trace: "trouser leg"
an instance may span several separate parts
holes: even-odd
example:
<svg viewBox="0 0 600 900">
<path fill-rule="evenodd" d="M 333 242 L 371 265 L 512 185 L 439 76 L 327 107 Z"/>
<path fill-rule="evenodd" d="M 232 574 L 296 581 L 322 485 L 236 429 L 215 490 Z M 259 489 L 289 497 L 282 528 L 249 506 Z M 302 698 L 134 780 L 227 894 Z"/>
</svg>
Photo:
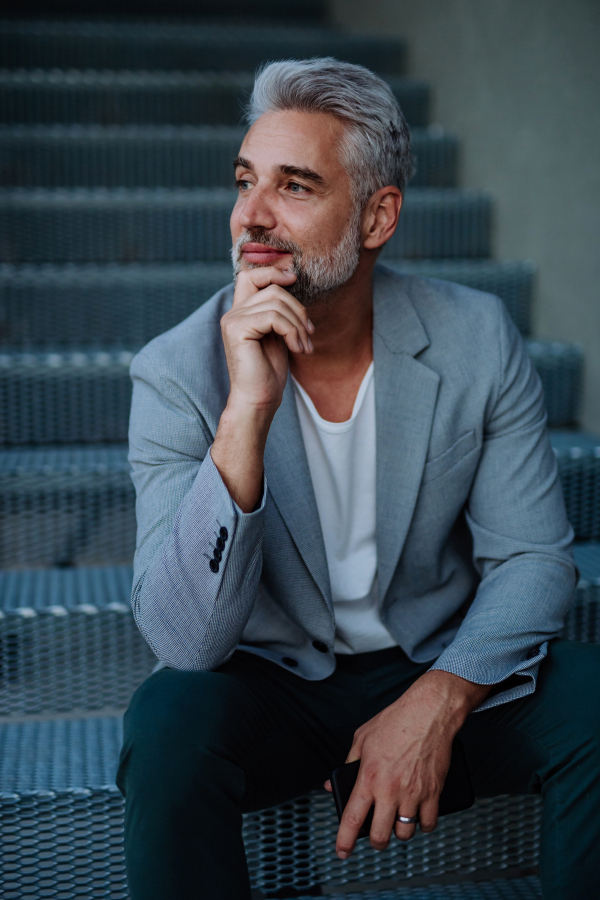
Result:
<svg viewBox="0 0 600 900">
<path fill-rule="evenodd" d="M 536 692 L 525 698 L 470 716 L 461 733 L 476 796 L 492 796 L 501 794 L 541 793 L 544 801 L 540 866 L 544 900 L 589 900 L 600 895 L 600 646 L 563 641 L 551 643 L 548 658 L 541 664 Z"/>
<path fill-rule="evenodd" d="M 124 741 L 117 782 L 126 798 L 125 849 L 131 900 L 245 900 L 250 897 L 250 884 L 241 832 L 242 812 L 271 806 L 323 785 L 351 735 L 341 730 L 341 748 L 335 737 L 294 702 L 294 689 L 301 687 L 301 680 L 247 654 L 240 654 L 215 673 L 193 673 L 164 669 L 149 678 L 135 693 L 124 722 Z"/>
</svg>

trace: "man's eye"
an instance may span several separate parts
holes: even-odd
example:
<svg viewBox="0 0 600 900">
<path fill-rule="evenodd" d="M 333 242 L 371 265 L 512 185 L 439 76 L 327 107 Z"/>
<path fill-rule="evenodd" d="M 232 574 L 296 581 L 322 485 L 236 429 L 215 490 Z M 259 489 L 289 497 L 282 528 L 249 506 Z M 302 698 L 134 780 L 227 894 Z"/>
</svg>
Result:
<svg viewBox="0 0 600 900">
<path fill-rule="evenodd" d="M 289 182 L 288 186 L 291 192 L 296 193 L 300 193 L 307 192 L 308 189 L 302 185 L 298 184 L 299 183 Z"/>
<path fill-rule="evenodd" d="M 236 180 L 236 186 L 237 186 L 239 190 L 243 191 L 248 189 L 251 185 L 251 183 L 247 180 L 243 179 L 240 179 Z"/>
</svg>

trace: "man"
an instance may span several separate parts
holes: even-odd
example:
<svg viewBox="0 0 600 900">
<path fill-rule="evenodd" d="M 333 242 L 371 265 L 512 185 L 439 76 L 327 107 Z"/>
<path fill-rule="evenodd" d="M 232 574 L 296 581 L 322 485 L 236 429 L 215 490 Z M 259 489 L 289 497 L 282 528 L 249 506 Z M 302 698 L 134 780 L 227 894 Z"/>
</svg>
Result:
<svg viewBox="0 0 600 900">
<path fill-rule="evenodd" d="M 359 777 L 337 835 L 337 855 L 348 858 L 368 810 L 376 806 L 369 839 L 376 849 L 434 828 L 454 737 L 460 736 L 476 795 L 541 791 L 545 800 L 542 865 L 544 897 L 568 900 L 599 895 L 598 744 L 600 648 L 552 640 L 560 629 L 577 579 L 556 465 L 546 432 L 541 387 L 516 329 L 498 298 L 446 283 L 397 275 L 375 263 L 396 227 L 411 163 L 407 125 L 387 85 L 363 68 L 324 59 L 273 63 L 258 76 L 250 106 L 250 127 L 234 165 L 239 194 L 231 219 L 235 280 L 179 326 L 150 343 L 132 363 L 134 390 L 130 437 L 139 529 L 132 603 L 139 627 L 164 666 L 139 688 L 127 714 L 118 783 L 126 796 L 126 850 L 132 899 L 249 898 L 250 890 L 241 834 L 241 813 L 274 805 L 321 785 L 343 760 L 361 759 Z"/>
</svg>

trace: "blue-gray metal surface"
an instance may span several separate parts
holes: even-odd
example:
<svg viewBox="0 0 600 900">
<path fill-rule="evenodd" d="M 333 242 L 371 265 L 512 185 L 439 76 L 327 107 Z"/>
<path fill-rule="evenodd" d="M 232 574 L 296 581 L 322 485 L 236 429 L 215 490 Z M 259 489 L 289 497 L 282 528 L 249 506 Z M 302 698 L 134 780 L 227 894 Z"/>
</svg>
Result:
<svg viewBox="0 0 600 900">
<path fill-rule="evenodd" d="M 106 566 L 59 569 L 31 569 L 0 572 L 0 717 L 71 712 L 77 710 L 119 709 L 125 707 L 137 686 L 150 674 L 157 660 L 141 636 L 133 619 L 130 603 L 132 571 L 130 566 Z"/>
<path fill-rule="evenodd" d="M 438 830 L 429 836 L 419 833 L 411 843 L 394 842 L 385 853 L 376 853 L 367 842 L 361 842 L 351 859 L 342 863 L 335 855 L 334 846 L 337 818 L 331 796 L 321 791 L 244 818 L 244 840 L 253 884 L 268 895 L 285 887 L 309 890 L 313 885 L 374 884 L 383 879 L 406 878 L 534 866 L 538 855 L 541 805 L 538 797 L 503 797 L 478 801 L 471 810 L 441 820 Z M 38 869 L 39 842 L 26 840 L 32 829 L 45 820 L 44 847 L 50 860 L 60 839 L 68 854 L 77 843 L 76 836 L 85 839 L 90 870 L 97 851 L 102 849 L 103 866 L 94 876 L 111 878 L 107 870 L 112 860 L 121 878 L 120 858 L 121 850 L 122 805 L 117 790 L 108 786 L 114 777 L 120 740 L 120 719 L 109 717 L 0 724 L 0 834 L 9 853 L 11 884 L 18 885 L 24 869 Z M 94 832 L 89 823 L 94 813 L 99 811 Z"/>
<path fill-rule="evenodd" d="M 541 379 L 544 391 L 545 403 L 548 414 L 548 426 L 555 427 L 572 424 L 577 421 L 580 405 L 583 377 L 583 348 L 578 344 L 532 340 L 528 340 L 526 346 Z"/>
<path fill-rule="evenodd" d="M 0 180 L 5 187 L 71 188 L 76 187 L 231 187 L 233 183 L 233 159 L 237 156 L 245 132 L 245 128 L 200 126 L 105 126 L 35 126 L 0 126 Z M 414 129 L 411 144 L 416 158 L 417 168 L 411 186 L 452 187 L 456 185 L 458 140 L 438 127 Z"/>
<path fill-rule="evenodd" d="M 89 446 L 37 447 L 0 451 L 0 568 L 31 566 L 83 565 L 128 562 L 132 559 L 135 546 L 135 524 L 134 491 L 127 459 L 127 447 L 122 445 Z"/>
<path fill-rule="evenodd" d="M 135 689 L 151 671 L 156 661 L 134 624 L 130 606 L 132 571 L 130 566 L 94 566 L 90 567 L 21 569 L 0 572 L 0 717 L 124 707 Z M 567 639 L 600 643 L 600 544 L 576 546 L 576 557 L 580 565 L 583 554 L 586 561 L 563 634 Z"/>
<path fill-rule="evenodd" d="M 238 125 L 241 120 L 243 107 L 252 91 L 253 73 L 235 72 L 128 71 L 56 69 L 2 69 L 0 73 L 0 124 L 39 124 L 122 125 L 126 124 L 215 125 Z M 429 88 L 426 82 L 415 79 L 387 76 L 386 80 L 397 98 L 409 124 L 415 128 L 429 125 Z"/>
<path fill-rule="evenodd" d="M 506 305 L 513 320 L 523 335 L 529 335 L 531 328 L 531 307 L 533 296 L 536 267 L 531 261 L 487 260 L 400 260 L 386 259 L 385 264 L 404 274 L 440 279 L 459 283 L 478 290 L 494 294 L 500 297 Z M 0 273 L 0 292 L 2 289 L 2 277 Z"/>
<path fill-rule="evenodd" d="M 590 541 L 600 541 L 600 438 L 593 435 L 574 431 L 551 432 L 550 438 L 557 458 L 559 471 L 564 493 L 568 517 L 579 540 Z"/>
<path fill-rule="evenodd" d="M 30 349 L 42 347 L 79 350 L 89 347 L 109 346 L 127 348 L 142 346 L 157 335 L 179 323 L 232 279 L 231 263 L 133 264 L 33 265 L 18 266 L 0 265 L 0 347 Z"/>
<path fill-rule="evenodd" d="M 90 68 L 105 69 L 144 68 L 195 70 L 253 70 L 265 61 L 289 58 L 301 59 L 329 55 L 382 72 L 402 74 L 405 66 L 405 44 L 397 39 L 346 34 L 332 29 L 261 24 L 207 23 L 132 20 L 118 21 L 78 21 L 66 19 L 51 21 L 0 21 L 0 65 L 12 68 Z"/>
<path fill-rule="evenodd" d="M 30 349 L 47 348 L 81 349 L 92 346 L 138 347 L 180 322 L 232 279 L 230 263 L 217 263 L 133 264 L 0 265 L 0 348 Z M 479 260 L 409 261 L 386 260 L 386 264 L 402 272 L 453 281 L 496 294 L 504 300 L 513 319 L 525 335 L 529 330 L 531 300 L 535 268 L 528 262 Z"/>
<path fill-rule="evenodd" d="M 89 443 L 126 441 L 131 402 L 131 382 L 128 371 L 134 353 L 127 351 L 98 350 L 60 353 L 0 353 L 0 445 L 26 444 Z"/>
<path fill-rule="evenodd" d="M 523 878 L 497 879 L 487 882 L 477 882 L 448 885 L 434 885 L 430 887 L 411 888 L 405 887 L 384 891 L 370 890 L 343 894 L 344 900 L 542 900 L 541 886 L 538 876 L 528 876 Z M 309 896 L 298 900 L 310 900 Z"/>
<path fill-rule="evenodd" d="M 230 217 L 237 193 L 224 189 L 63 189 L 40 189 L 0 189 L 0 261 L 9 263 L 80 262 L 182 262 L 228 260 L 231 250 Z M 453 189 L 411 188 L 406 194 L 398 228 L 383 250 L 382 258 L 489 257 L 491 233 L 491 201 L 487 194 Z"/>
<path fill-rule="evenodd" d="M 15 351 L 0 353 L 0 445 L 118 442 L 127 440 L 131 398 L 129 367 L 134 354 L 130 350 L 90 349 L 71 352 Z M 581 379 L 581 350 L 575 345 L 534 342 L 533 360 L 542 378 L 549 425 L 559 425 L 572 422 L 576 417 Z"/>
</svg>

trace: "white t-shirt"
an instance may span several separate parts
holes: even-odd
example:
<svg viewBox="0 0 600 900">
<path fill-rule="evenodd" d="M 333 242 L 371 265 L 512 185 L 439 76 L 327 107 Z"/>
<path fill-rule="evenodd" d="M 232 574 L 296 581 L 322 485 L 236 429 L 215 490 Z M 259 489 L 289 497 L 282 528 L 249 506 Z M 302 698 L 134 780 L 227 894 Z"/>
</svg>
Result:
<svg viewBox="0 0 600 900">
<path fill-rule="evenodd" d="M 372 362 L 360 386 L 350 420 L 339 423 L 332 423 L 321 418 L 310 398 L 298 382 L 294 381 L 297 408 L 322 529 L 329 571 L 336 625 L 335 653 L 362 653 L 394 646 L 396 642 L 382 623 L 377 605 L 376 488 L 376 434 L 373 365 Z"/>
</svg>

